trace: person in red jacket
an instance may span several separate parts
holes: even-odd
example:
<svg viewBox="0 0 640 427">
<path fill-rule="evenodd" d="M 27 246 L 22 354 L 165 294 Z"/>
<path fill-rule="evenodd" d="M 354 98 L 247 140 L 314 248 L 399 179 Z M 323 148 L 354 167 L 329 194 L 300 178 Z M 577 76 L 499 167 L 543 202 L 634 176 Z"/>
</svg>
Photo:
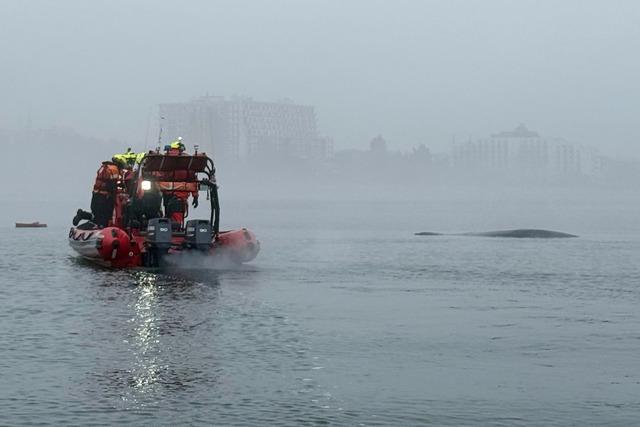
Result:
<svg viewBox="0 0 640 427">
<path fill-rule="evenodd" d="M 100 227 L 107 227 L 113 214 L 114 203 L 117 186 L 118 181 L 121 179 L 119 167 L 113 162 L 109 161 L 104 161 L 101 165 L 97 172 L 92 192 L 91 207 L 91 213 L 79 209 L 73 220 L 73 226 L 77 225 L 83 219 L 90 220 Z"/>
<path fill-rule="evenodd" d="M 120 178 L 120 170 L 116 164 L 105 160 L 97 172 L 96 179 L 94 184 L 91 205 L 91 210 L 94 218 L 93 222 L 102 227 L 106 227 L 113 214 L 114 203 L 117 183 Z"/>
</svg>

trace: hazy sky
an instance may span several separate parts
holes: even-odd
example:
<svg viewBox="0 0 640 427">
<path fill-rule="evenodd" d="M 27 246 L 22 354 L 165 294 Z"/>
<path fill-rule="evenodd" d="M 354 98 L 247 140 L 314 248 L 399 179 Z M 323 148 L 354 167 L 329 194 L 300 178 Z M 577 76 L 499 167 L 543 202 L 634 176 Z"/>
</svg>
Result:
<svg viewBox="0 0 640 427">
<path fill-rule="evenodd" d="M 321 132 L 335 137 L 336 148 L 365 146 L 373 135 L 384 134 L 392 147 L 407 148 L 422 142 L 438 150 L 446 150 L 453 134 L 459 138 L 476 137 L 511 128 L 522 122 L 544 134 L 593 145 L 610 154 L 640 154 L 640 1 L 342 1 L 113 1 L 45 1 L 3 0 L 0 12 L 0 128 L 24 127 L 30 113 L 34 127 L 66 126 L 99 138 L 116 137 L 143 144 L 150 112 L 152 116 L 151 134 L 157 134 L 157 103 L 180 101 L 207 93 L 224 95 L 243 94 L 265 101 L 287 97 L 316 107 Z"/>
</svg>

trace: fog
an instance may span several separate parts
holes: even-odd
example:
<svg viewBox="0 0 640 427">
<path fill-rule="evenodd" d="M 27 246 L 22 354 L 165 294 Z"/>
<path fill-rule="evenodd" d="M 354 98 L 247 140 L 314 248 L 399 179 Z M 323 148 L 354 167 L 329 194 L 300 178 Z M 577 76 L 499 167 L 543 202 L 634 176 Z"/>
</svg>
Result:
<svg viewBox="0 0 640 427">
<path fill-rule="evenodd" d="M 0 0 L 0 140 L 4 149 L 0 174 L 0 411 L 2 425 L 168 425 L 277 426 L 318 425 L 639 426 L 640 266 L 640 0 Z M 196 178 L 210 178 L 208 158 L 182 155 L 181 140 L 189 154 L 204 152 L 215 160 L 217 189 L 202 180 L 196 204 Z M 144 157 L 149 150 L 168 155 Z"/>
<path fill-rule="evenodd" d="M 333 154 L 315 164 L 279 159 L 270 164 L 245 162 L 242 168 L 218 160 L 224 198 L 267 197 L 267 193 L 283 198 L 423 198 L 496 194 L 496 187 L 526 188 L 543 198 L 564 188 L 578 189 L 584 196 L 634 191 L 640 154 L 639 99 L 640 4 L 634 1 L 476 1 L 196 1 L 186 2 L 118 1 L 4 1 L 0 16 L 0 51 L 4 60 L 0 72 L 0 134 L 9 144 L 11 154 L 21 159 L 2 168 L 4 182 L 19 176 L 19 186 L 11 185 L 1 191 L 3 201 L 63 200 L 88 203 L 93 176 L 100 162 L 131 145 L 136 151 L 155 144 L 159 128 L 158 104 L 187 101 L 204 95 L 247 96 L 264 102 L 285 99 L 315 108 L 318 132 L 333 139 Z M 454 168 L 452 144 L 471 142 L 515 127 L 522 122 L 545 138 L 559 138 L 596 151 L 607 160 L 597 176 L 515 180 L 505 175 Z M 375 135 L 385 137 L 388 156 L 379 160 L 365 158 Z M 411 156 L 420 144 L 431 152 L 428 168 Z M 53 180 L 61 184 L 59 190 L 43 185 Z M 500 194 L 522 195 L 517 188 Z"/>
</svg>

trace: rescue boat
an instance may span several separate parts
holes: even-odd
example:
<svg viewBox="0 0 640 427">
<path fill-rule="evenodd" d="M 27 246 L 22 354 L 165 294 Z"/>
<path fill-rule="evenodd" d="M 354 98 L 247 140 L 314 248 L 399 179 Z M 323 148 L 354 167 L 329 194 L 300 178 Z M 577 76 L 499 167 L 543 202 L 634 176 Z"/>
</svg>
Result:
<svg viewBox="0 0 640 427">
<path fill-rule="evenodd" d="M 260 249 L 260 244 L 253 233 L 245 228 L 223 231 L 219 230 L 220 218 L 220 207 L 213 160 L 203 153 L 172 155 L 157 150 L 146 153 L 137 166 L 122 170 L 113 194 L 113 214 L 106 227 L 100 227 L 89 220 L 70 229 L 68 235 L 68 243 L 81 257 L 101 265 L 114 268 L 163 267 L 171 264 L 172 260 L 180 260 L 180 267 L 189 268 L 189 263 L 196 259 L 199 268 L 210 265 L 214 266 L 217 260 L 239 264 L 254 260 Z M 209 219 L 188 219 L 178 223 L 164 215 L 137 216 L 132 213 L 144 198 L 145 192 L 161 191 L 164 196 L 188 184 L 201 193 L 205 193 L 211 209 Z M 160 189 L 157 181 L 171 177 L 172 188 Z M 188 204 L 186 206 L 185 219 L 188 214 Z"/>
</svg>

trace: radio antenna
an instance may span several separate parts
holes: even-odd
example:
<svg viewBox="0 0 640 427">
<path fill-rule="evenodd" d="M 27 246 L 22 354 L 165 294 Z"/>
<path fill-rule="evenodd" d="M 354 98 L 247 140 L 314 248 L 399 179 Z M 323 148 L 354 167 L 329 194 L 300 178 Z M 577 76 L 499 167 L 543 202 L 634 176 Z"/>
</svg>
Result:
<svg viewBox="0 0 640 427">
<path fill-rule="evenodd" d="M 158 147 L 161 147 L 161 140 L 163 129 L 163 121 L 165 118 L 166 117 L 162 116 L 160 118 L 160 125 L 158 139 Z"/>
<path fill-rule="evenodd" d="M 149 135 L 150 121 L 152 112 L 152 108 L 150 108 L 148 113 L 147 120 L 145 138 L 145 152 L 147 151 Z"/>
</svg>

